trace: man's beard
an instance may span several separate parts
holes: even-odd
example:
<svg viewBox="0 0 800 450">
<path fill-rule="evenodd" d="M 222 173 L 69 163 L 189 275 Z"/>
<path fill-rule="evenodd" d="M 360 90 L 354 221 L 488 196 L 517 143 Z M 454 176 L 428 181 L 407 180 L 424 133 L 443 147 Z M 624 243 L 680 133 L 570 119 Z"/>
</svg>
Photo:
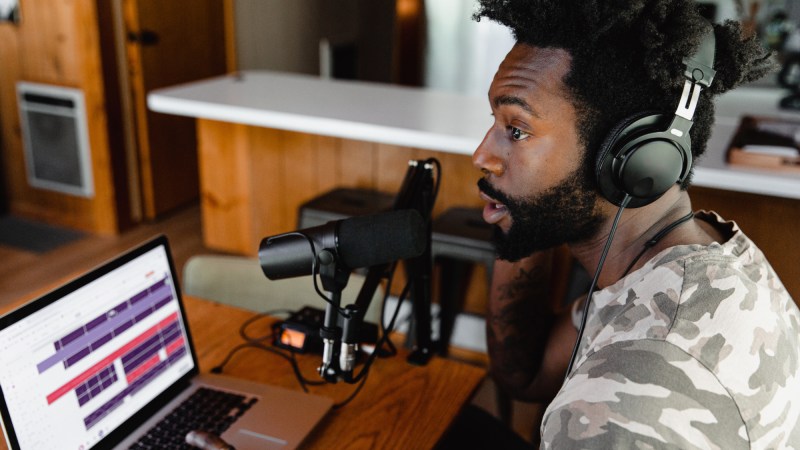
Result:
<svg viewBox="0 0 800 450">
<path fill-rule="evenodd" d="M 494 188 L 485 178 L 478 181 L 478 187 L 483 193 L 505 205 L 512 220 L 511 228 L 505 233 L 496 225 L 493 230 L 493 240 L 498 257 L 504 260 L 517 261 L 537 251 L 548 249 L 566 243 L 580 242 L 593 236 L 602 220 L 601 216 L 595 211 L 596 198 L 594 190 L 585 173 L 580 168 L 567 177 L 559 184 L 534 197 L 528 198 L 514 198 Z"/>
</svg>

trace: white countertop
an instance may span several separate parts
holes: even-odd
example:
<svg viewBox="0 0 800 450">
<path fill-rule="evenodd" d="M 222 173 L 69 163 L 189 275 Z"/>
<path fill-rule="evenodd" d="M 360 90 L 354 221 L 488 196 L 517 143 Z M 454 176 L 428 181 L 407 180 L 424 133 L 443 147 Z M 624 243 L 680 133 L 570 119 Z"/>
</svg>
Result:
<svg viewBox="0 0 800 450">
<path fill-rule="evenodd" d="M 236 75 L 220 77 L 154 91 L 148 95 L 148 106 L 154 111 L 215 120 L 344 138 L 456 153 L 470 154 L 481 141 L 492 122 L 491 112 L 487 99 L 456 94 L 383 84 L 321 79 L 313 76 L 270 72 L 243 72 Z"/>
<path fill-rule="evenodd" d="M 157 112 L 344 138 L 471 155 L 493 122 L 487 98 L 423 89 L 371 83 L 321 79 L 313 76 L 267 72 L 243 72 L 238 74 L 220 77 L 152 91 L 148 96 L 148 107 Z M 736 191 L 800 199 L 800 176 L 730 166 L 725 161 L 725 152 L 743 114 L 787 117 L 800 120 L 800 113 L 780 111 L 777 107 L 778 100 L 786 93 L 777 89 L 741 88 L 720 97 L 717 102 L 717 119 L 706 153 L 695 167 L 694 185 Z"/>
</svg>

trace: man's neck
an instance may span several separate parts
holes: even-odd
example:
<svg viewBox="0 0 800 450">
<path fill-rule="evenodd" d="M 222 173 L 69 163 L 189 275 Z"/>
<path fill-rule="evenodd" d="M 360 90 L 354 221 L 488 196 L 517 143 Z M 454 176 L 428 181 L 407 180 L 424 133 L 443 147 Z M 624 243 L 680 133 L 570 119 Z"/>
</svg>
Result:
<svg viewBox="0 0 800 450">
<path fill-rule="evenodd" d="M 675 186 L 654 203 L 640 208 L 625 210 L 620 220 L 598 281 L 598 288 L 603 288 L 615 283 L 626 274 L 639 268 L 649 259 L 662 250 L 677 245 L 696 244 L 707 245 L 714 241 L 720 241 L 721 237 L 712 228 L 703 226 L 701 222 L 691 219 L 684 219 L 692 210 L 688 193 Z M 575 257 L 593 277 L 618 209 L 613 205 L 606 203 L 603 207 L 604 222 L 596 236 L 588 241 L 571 245 L 570 250 Z M 676 225 L 664 234 L 655 244 L 647 248 L 646 243 L 672 224 Z"/>
</svg>

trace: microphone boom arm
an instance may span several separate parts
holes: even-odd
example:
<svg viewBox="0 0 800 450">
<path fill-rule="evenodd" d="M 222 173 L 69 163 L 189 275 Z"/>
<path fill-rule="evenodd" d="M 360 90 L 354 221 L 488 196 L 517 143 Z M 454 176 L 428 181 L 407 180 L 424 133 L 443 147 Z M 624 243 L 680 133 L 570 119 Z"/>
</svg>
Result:
<svg viewBox="0 0 800 450">
<path fill-rule="evenodd" d="M 408 359 L 414 365 L 425 365 L 434 351 L 431 336 L 431 278 L 432 268 L 430 235 L 431 237 L 431 217 L 436 195 L 434 191 L 433 168 L 438 161 L 431 159 L 422 161 L 411 160 L 400 189 L 393 205 L 393 210 L 414 209 L 419 212 L 426 226 L 426 239 L 425 250 L 419 257 L 403 260 L 408 282 L 412 283 L 411 297 L 414 320 L 413 330 L 409 334 L 408 342 L 412 344 L 414 350 Z M 386 277 L 390 264 L 369 267 L 365 281 L 354 303 L 346 308 L 354 313 L 344 319 L 344 331 L 342 348 L 356 342 L 358 331 L 363 318 L 382 279 Z M 345 380 L 352 377 L 352 371 L 344 371 Z M 441 173 L 436 174 L 441 178 Z"/>
<path fill-rule="evenodd" d="M 323 357 L 318 372 L 327 382 L 335 382 L 340 379 L 353 384 L 364 376 L 376 354 L 371 356 L 358 376 L 353 375 L 363 318 L 381 282 L 391 276 L 396 267 L 396 261 L 403 260 L 409 284 L 404 291 L 409 291 L 414 318 L 408 342 L 415 348 L 408 361 L 418 365 L 426 364 L 432 354 L 431 329 L 431 216 L 441 177 L 441 166 L 436 159 L 431 158 L 423 161 L 411 160 L 391 211 L 375 215 L 352 217 L 305 229 L 264 238 L 259 247 L 259 258 L 264 275 L 273 280 L 308 275 L 319 276 L 323 289 L 330 293 L 330 298 L 320 291 L 314 279 L 315 289 L 327 302 L 323 324 L 320 328 L 320 336 L 323 341 Z M 367 267 L 366 278 L 354 303 L 343 308 L 341 304 L 341 295 L 348 282 L 351 269 Z M 432 173 L 436 167 L 436 184 Z"/>
</svg>

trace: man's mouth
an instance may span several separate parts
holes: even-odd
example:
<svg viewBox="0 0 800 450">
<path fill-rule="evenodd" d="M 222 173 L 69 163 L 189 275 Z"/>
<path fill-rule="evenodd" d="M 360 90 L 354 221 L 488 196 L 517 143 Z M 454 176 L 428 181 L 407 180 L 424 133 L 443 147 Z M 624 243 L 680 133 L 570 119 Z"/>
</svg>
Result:
<svg viewBox="0 0 800 450">
<path fill-rule="evenodd" d="M 508 216 L 508 208 L 504 204 L 497 201 L 482 192 L 478 192 L 480 197 L 486 204 L 484 207 L 482 215 L 485 221 L 490 224 L 496 224 L 501 221 L 504 217 Z"/>
</svg>

